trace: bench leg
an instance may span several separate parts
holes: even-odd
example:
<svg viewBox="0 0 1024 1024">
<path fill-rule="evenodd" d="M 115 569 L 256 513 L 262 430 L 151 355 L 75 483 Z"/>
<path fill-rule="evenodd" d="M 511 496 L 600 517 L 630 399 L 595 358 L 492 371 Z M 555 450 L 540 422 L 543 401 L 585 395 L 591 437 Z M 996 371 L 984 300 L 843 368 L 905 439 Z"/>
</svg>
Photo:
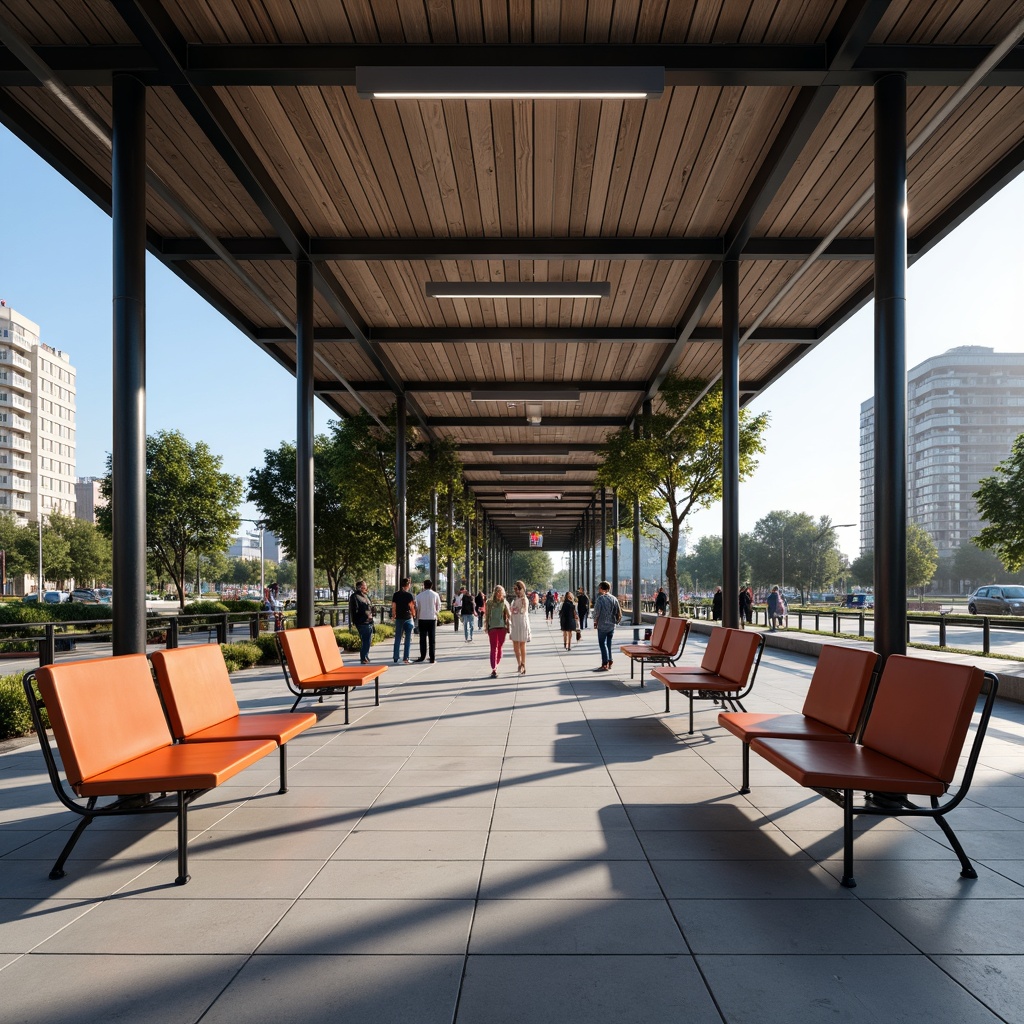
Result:
<svg viewBox="0 0 1024 1024">
<path fill-rule="evenodd" d="M 345 717 L 344 721 L 346 725 L 349 724 L 349 697 L 350 687 L 344 687 L 344 711 Z"/>
<path fill-rule="evenodd" d="M 78 824 L 67 842 L 49 874 L 49 879 L 56 880 L 65 876 L 63 866 L 83 832 L 93 819 L 93 815 L 87 813 Z M 91 811 L 95 806 L 96 798 L 89 798 L 86 811 Z"/>
<path fill-rule="evenodd" d="M 843 790 L 844 832 L 844 864 L 841 885 L 847 888 L 856 888 L 856 882 L 853 876 L 853 795 L 851 790 Z"/>
<path fill-rule="evenodd" d="M 279 793 L 283 794 L 288 791 L 287 780 L 287 765 L 286 744 L 282 744 L 279 749 L 280 773 L 280 784 Z"/>
<path fill-rule="evenodd" d="M 962 878 L 977 879 L 977 874 L 958 839 L 949 825 L 941 814 L 936 814 L 935 818 L 954 851 L 957 855 L 961 865 L 961 870 L 960 874 Z"/>
<path fill-rule="evenodd" d="M 689 703 L 689 734 L 693 734 L 694 730 L 694 702 L 693 689 L 688 691 Z"/>
<path fill-rule="evenodd" d="M 177 830 L 178 848 L 178 874 L 174 884 L 185 885 L 190 879 L 187 862 L 187 811 L 188 803 L 185 791 L 178 791 L 178 826 Z"/>
<path fill-rule="evenodd" d="M 745 742 L 742 745 L 742 783 L 739 794 L 747 794 L 750 792 L 749 779 L 749 744 Z"/>
<path fill-rule="evenodd" d="M 374 679 L 375 689 L 375 706 L 379 706 L 379 676 Z"/>
<path fill-rule="evenodd" d="M 644 679 L 644 662 L 642 659 L 640 663 L 641 668 L 640 675 L 640 687 L 643 688 L 645 684 Z M 631 662 L 631 672 L 632 670 L 632 660 Z"/>
<path fill-rule="evenodd" d="M 634 677 L 634 660 L 631 656 L 630 661 L 630 675 L 631 681 Z"/>
<path fill-rule="evenodd" d="M 291 712 L 295 711 L 302 698 L 303 693 L 300 691 L 297 697 L 290 710 Z"/>
<path fill-rule="evenodd" d="M 666 713 L 669 713 L 670 709 L 670 693 L 671 691 L 669 686 L 665 684 L 665 693 L 666 697 L 665 710 Z"/>
</svg>

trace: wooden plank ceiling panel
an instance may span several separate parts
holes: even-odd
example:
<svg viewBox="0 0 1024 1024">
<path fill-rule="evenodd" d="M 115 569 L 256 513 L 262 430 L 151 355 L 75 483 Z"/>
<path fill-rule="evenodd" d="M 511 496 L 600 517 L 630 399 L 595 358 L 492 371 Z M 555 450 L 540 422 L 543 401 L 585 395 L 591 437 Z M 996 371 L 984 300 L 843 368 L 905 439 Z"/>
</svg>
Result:
<svg viewBox="0 0 1024 1024">
<path fill-rule="evenodd" d="M 34 45 L 130 44 L 135 42 L 135 38 L 108 2 L 96 3 L 89 0 L 62 0 L 60 4 L 47 2 L 20 3 L 0 2 L 0 16 L 9 24 L 16 27 L 18 34 L 24 41 Z"/>
<path fill-rule="evenodd" d="M 894 0 L 872 36 L 872 43 L 993 44 L 1020 19 L 1020 9 L 1016 0 L 938 0 L 924 5 L 917 0 Z"/>
<path fill-rule="evenodd" d="M 347 380 L 378 380 L 378 372 L 371 361 L 357 344 L 349 342 L 334 343 L 330 342 L 318 342 L 315 347 L 316 355 L 322 358 L 322 362 L 317 371 L 318 376 L 328 366 L 333 367 L 338 377 Z"/>
<path fill-rule="evenodd" d="M 768 378 L 780 361 L 785 361 L 795 355 L 799 356 L 803 350 L 802 346 L 790 345 L 784 346 L 772 344 L 747 343 L 742 346 L 740 352 L 740 373 L 743 380 L 759 381 Z"/>
<path fill-rule="evenodd" d="M 674 371 L 682 376 L 711 380 L 718 376 L 721 370 L 721 344 L 710 342 L 691 342 L 685 346 L 679 360 L 674 367 Z"/>
</svg>

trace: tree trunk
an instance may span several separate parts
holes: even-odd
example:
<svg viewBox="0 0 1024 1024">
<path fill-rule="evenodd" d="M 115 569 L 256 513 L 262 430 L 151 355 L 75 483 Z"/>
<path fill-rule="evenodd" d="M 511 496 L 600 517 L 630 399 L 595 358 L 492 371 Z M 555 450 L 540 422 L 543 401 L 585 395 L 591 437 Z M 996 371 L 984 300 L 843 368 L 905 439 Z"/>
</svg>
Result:
<svg viewBox="0 0 1024 1024">
<path fill-rule="evenodd" d="M 681 522 L 673 521 L 672 531 L 669 536 L 667 563 L 665 567 L 669 601 L 670 614 L 675 617 L 679 615 L 679 604 L 677 562 L 677 556 Z"/>
</svg>

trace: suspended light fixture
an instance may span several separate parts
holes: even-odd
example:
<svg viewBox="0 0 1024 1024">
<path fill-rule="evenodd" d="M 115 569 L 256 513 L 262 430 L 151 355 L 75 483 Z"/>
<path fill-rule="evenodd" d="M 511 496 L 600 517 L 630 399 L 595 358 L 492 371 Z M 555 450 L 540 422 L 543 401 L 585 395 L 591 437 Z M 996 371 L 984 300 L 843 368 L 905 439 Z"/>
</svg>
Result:
<svg viewBox="0 0 1024 1024">
<path fill-rule="evenodd" d="M 480 282 L 439 282 L 432 281 L 424 283 L 426 297 L 441 299 L 516 299 L 531 300 L 554 299 L 589 299 L 610 297 L 610 283 L 573 281 L 557 282 L 530 282 L 508 281 Z"/>
</svg>

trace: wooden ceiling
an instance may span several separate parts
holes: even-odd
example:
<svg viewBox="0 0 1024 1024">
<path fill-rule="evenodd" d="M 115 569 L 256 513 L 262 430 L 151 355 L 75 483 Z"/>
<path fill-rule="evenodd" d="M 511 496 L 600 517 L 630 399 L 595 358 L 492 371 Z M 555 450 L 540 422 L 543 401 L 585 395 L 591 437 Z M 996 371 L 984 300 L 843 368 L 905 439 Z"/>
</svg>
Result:
<svg viewBox="0 0 1024 1024">
<path fill-rule="evenodd" d="M 758 395 L 871 297 L 873 209 L 867 202 L 811 266 L 802 265 L 872 184 L 872 84 L 883 71 L 903 70 L 908 80 L 908 137 L 910 142 L 1024 16 L 1021 0 L 850 0 L 844 4 L 748 0 L 147 0 L 0 0 L 0 120 L 106 210 L 110 207 L 109 133 L 112 74 L 132 71 L 148 88 L 149 248 L 273 358 L 294 369 L 295 259 L 315 263 L 318 394 L 341 416 L 364 408 L 383 418 L 402 392 L 419 432 L 459 442 L 468 483 L 514 547 L 540 519 L 505 492 L 522 484 L 563 495 L 544 504 L 548 547 L 564 547 L 593 491 L 594 473 L 607 432 L 630 423 L 672 370 L 714 381 L 721 367 L 721 262 L 740 258 L 741 401 Z M 1024 47 L 1016 44 L 909 161 L 909 249 L 915 260 L 1024 167 Z M 355 94 L 356 67 L 409 66 L 665 66 L 665 94 L 654 100 L 364 100 Z M 424 294 L 426 281 L 609 282 L 608 299 L 433 299 Z M 543 404 L 541 425 L 528 425 L 524 403 L 500 397 L 517 385 Z M 558 387 L 579 389 L 579 402 L 544 400 Z"/>
</svg>

